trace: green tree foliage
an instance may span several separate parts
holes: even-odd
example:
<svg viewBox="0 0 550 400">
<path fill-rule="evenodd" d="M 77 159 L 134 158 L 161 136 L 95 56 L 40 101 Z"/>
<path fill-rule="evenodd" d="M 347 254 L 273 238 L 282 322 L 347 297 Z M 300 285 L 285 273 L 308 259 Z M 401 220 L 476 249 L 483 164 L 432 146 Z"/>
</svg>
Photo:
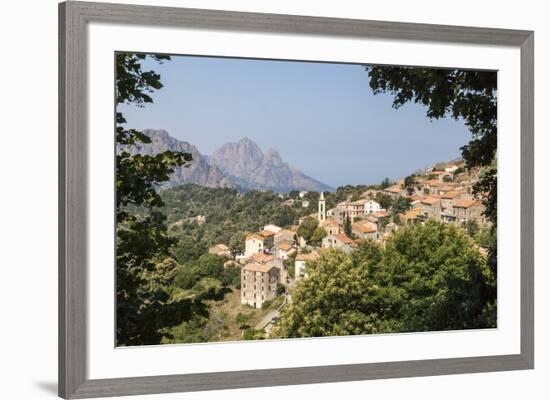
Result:
<svg viewBox="0 0 550 400">
<path fill-rule="evenodd" d="M 351 197 L 350 199 L 353 203 L 354 202 L 358 200 L 362 198 L 361 194 L 358 193 L 354 193 Z"/>
<path fill-rule="evenodd" d="M 351 218 L 347 215 L 344 222 L 344 233 L 349 237 L 351 237 L 352 233 L 352 227 Z"/>
<path fill-rule="evenodd" d="M 223 267 L 227 258 L 212 254 L 203 254 L 196 260 L 190 261 L 186 263 L 181 267 L 174 280 L 174 286 L 183 289 L 192 289 L 204 278 L 214 279 L 222 287 L 236 287 L 240 286 L 240 268 L 236 266 Z"/>
<path fill-rule="evenodd" d="M 313 235 L 315 231 L 318 226 L 318 220 L 314 218 L 310 217 L 306 217 L 302 222 L 299 227 L 297 231 L 298 236 L 302 236 L 305 240 L 309 242 L 312 238 Z"/>
<path fill-rule="evenodd" d="M 378 188 L 382 190 L 387 188 L 391 186 L 392 183 L 389 178 L 386 177 L 380 184 Z"/>
<path fill-rule="evenodd" d="M 261 340 L 265 338 L 264 336 L 264 332 L 262 330 L 252 329 L 248 329 L 244 332 L 243 339 L 246 340 Z"/>
<path fill-rule="evenodd" d="M 411 200 L 408 198 L 403 197 L 399 197 L 391 204 L 392 212 L 395 214 L 402 213 L 410 209 L 411 205 Z"/>
<path fill-rule="evenodd" d="M 458 175 L 465 172 L 465 168 L 463 167 L 458 167 L 453 173 L 454 176 Z"/>
<path fill-rule="evenodd" d="M 164 335 L 161 342 L 163 344 L 192 343 L 199 343 L 211 341 L 213 335 L 208 326 L 208 318 L 205 316 L 195 316 L 195 317 L 176 326 L 171 328 L 167 328 L 162 331 Z"/>
<path fill-rule="evenodd" d="M 393 203 L 393 200 L 391 196 L 385 193 L 379 192 L 378 192 L 375 197 L 375 201 L 383 208 L 385 209 L 389 209 Z"/>
<path fill-rule="evenodd" d="M 496 315 L 486 315 L 487 310 L 492 307 L 496 285 L 484 259 L 480 255 L 473 242 L 462 230 L 451 225 L 438 222 L 429 222 L 424 225 L 413 225 L 396 233 L 394 240 L 388 242 L 385 254 L 384 263 L 388 270 L 392 285 L 405 290 L 404 303 L 401 310 L 401 318 L 407 331 L 466 329 L 494 327 L 496 323 Z"/>
<path fill-rule="evenodd" d="M 320 246 L 323 238 L 327 236 L 327 233 L 325 229 L 321 227 L 317 227 L 313 233 L 311 237 L 311 244 L 315 246 Z"/>
<path fill-rule="evenodd" d="M 245 232 L 241 231 L 236 231 L 230 238 L 229 242 L 229 246 L 232 253 L 234 257 L 235 255 L 244 253 L 245 249 Z"/>
<path fill-rule="evenodd" d="M 278 283 L 277 286 L 277 296 L 283 295 L 286 291 L 286 286 L 284 284 L 280 283 Z"/>
<path fill-rule="evenodd" d="M 252 314 L 250 314 L 238 313 L 235 319 L 236 322 L 241 330 L 250 328 L 249 322 L 252 316 Z"/>
<path fill-rule="evenodd" d="M 274 332 L 278 337 L 303 337 L 394 332 L 411 332 L 494 327 L 496 323 L 496 308 L 490 299 L 495 283 L 484 261 L 475 248 L 471 239 L 460 230 L 453 226 L 429 220 L 425 225 L 410 226 L 397 232 L 393 240 L 388 241 L 385 250 L 372 241 L 362 241 L 357 250 L 348 255 L 336 250 L 327 251 L 306 267 L 309 278 L 299 281 L 292 293 L 292 302 L 283 308 L 279 322 Z"/>
<path fill-rule="evenodd" d="M 117 153 L 116 158 L 117 282 L 117 345 L 124 345 L 158 344 L 163 336 L 162 329 L 166 326 L 174 325 L 189 317 L 192 312 L 192 302 L 171 302 L 168 287 L 176 274 L 177 264 L 165 260 L 174 241 L 167 237 L 166 228 L 166 218 L 157 208 L 163 206 L 162 200 L 156 190 L 158 184 L 167 180 L 175 167 L 191 161 L 191 154 L 168 152 L 150 156 L 136 155 L 132 157 L 127 148 L 138 142 L 149 143 L 150 139 L 138 130 L 125 128 L 126 121 L 121 112 L 116 113 L 116 129 Z M 152 103 L 150 93 L 161 88 L 160 76 L 153 71 L 143 71 L 142 62 L 148 57 L 158 61 L 169 60 L 168 56 L 163 56 L 126 53 L 116 53 L 116 104 L 131 104 L 142 107 L 146 103 Z M 146 213 L 140 216 L 129 211 L 130 206 L 145 209 Z"/>
<path fill-rule="evenodd" d="M 415 175 L 410 175 L 406 177 L 405 176 L 404 182 L 404 186 L 407 187 L 411 187 L 415 185 L 416 183 L 416 179 Z"/>
<path fill-rule="evenodd" d="M 479 226 L 476 220 L 468 220 L 466 224 L 466 230 L 469 236 L 474 237 L 479 231 Z"/>
</svg>

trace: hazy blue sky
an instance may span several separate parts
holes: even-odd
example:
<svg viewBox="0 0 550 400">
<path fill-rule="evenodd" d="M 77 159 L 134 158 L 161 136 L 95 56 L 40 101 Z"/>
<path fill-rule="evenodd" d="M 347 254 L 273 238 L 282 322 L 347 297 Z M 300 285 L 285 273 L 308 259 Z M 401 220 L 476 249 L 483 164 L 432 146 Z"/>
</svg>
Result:
<svg viewBox="0 0 550 400">
<path fill-rule="evenodd" d="M 388 95 L 372 95 L 368 73 L 359 65 L 273 61 L 177 56 L 162 64 L 147 62 L 145 66 L 159 72 L 164 87 L 153 94 L 154 103 L 141 108 L 126 105 L 119 108 L 124 114 L 130 127 L 139 128 L 165 129 L 174 137 L 192 143 L 204 154 L 208 154 L 226 142 L 235 142 L 246 136 L 255 141 L 264 150 L 275 148 L 285 161 L 311 176 L 334 187 L 347 184 L 379 183 L 384 177 L 398 178 L 439 161 L 449 160 L 460 156 L 460 147 L 468 142 L 470 135 L 463 123 L 448 118 L 431 122 L 425 115 L 425 107 L 409 103 L 397 110 L 392 108 L 392 97 Z"/>
</svg>

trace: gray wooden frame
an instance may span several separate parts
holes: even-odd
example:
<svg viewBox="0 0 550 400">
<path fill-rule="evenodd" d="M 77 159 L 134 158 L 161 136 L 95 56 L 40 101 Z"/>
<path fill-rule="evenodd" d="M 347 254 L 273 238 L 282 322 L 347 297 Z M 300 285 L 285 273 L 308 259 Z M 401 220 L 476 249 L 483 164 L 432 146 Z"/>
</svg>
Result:
<svg viewBox="0 0 550 400">
<path fill-rule="evenodd" d="M 59 395 L 64 398 L 82 398 L 301 384 L 496 371 L 534 369 L 534 95 L 534 35 L 532 31 L 434 25 L 298 16 L 84 2 L 67 2 L 59 4 Z M 93 380 L 88 379 L 86 368 L 87 291 L 86 287 L 87 263 L 87 89 L 86 85 L 87 45 L 87 26 L 89 22 L 185 27 L 240 31 L 409 40 L 452 43 L 512 46 L 521 49 L 521 353 L 517 354 L 477 357 L 276 369 Z"/>
</svg>

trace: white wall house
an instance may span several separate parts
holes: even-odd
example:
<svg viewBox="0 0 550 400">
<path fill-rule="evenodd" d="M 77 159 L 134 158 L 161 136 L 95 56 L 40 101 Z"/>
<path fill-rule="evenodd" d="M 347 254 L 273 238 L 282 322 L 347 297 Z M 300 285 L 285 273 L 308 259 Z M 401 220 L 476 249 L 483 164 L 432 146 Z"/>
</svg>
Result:
<svg viewBox="0 0 550 400">
<path fill-rule="evenodd" d="M 364 205 L 364 210 L 365 214 L 370 214 L 376 212 L 381 211 L 381 207 L 380 204 L 375 201 L 371 200 L 368 200 Z"/>
<path fill-rule="evenodd" d="M 258 253 L 262 253 L 264 248 L 264 239 L 261 235 L 257 234 L 253 234 L 246 237 L 245 242 L 245 252 L 244 256 L 249 257 L 253 255 Z"/>
</svg>

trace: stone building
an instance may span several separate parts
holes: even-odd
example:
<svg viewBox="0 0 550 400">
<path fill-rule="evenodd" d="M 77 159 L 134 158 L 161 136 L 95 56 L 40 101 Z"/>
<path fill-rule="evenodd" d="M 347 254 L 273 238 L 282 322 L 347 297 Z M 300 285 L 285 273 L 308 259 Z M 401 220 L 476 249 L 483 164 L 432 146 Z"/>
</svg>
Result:
<svg viewBox="0 0 550 400">
<path fill-rule="evenodd" d="M 247 304 L 255 308 L 261 308 L 264 302 L 275 299 L 277 296 L 277 285 L 280 280 L 279 273 L 279 269 L 272 265 L 260 264 L 246 264 L 241 271 L 241 304 Z"/>
</svg>

